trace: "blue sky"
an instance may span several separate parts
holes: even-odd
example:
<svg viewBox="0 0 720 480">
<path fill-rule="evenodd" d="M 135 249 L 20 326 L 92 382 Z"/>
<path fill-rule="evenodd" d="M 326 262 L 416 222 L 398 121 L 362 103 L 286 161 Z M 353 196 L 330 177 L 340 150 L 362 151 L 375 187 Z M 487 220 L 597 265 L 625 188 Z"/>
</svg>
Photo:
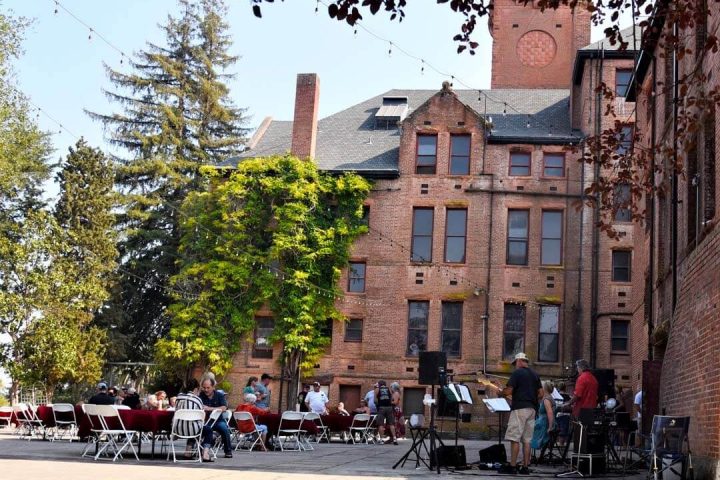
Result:
<svg viewBox="0 0 720 480">
<path fill-rule="evenodd" d="M 228 18 L 234 40 L 233 52 L 242 57 L 233 70 L 237 77 L 229 83 L 235 105 L 248 108 L 250 128 L 257 126 L 265 116 L 291 120 L 294 100 L 295 77 L 297 73 L 318 72 L 321 82 L 320 115 L 325 116 L 393 88 L 439 89 L 443 80 L 450 79 L 427 68 L 421 75 L 421 62 L 401 54 L 396 47 L 388 55 L 389 43 L 378 40 L 360 28 L 355 36 L 351 27 L 329 19 L 321 3 L 319 13 L 315 13 L 316 0 L 295 0 L 263 5 L 263 19 L 253 17 L 249 0 L 226 0 L 230 7 Z M 88 40 L 89 31 L 61 9 L 56 15 L 54 0 L 2 0 L 2 8 L 36 20 L 26 33 L 25 54 L 16 64 L 18 84 L 31 100 L 77 136 L 84 136 L 92 145 L 106 148 L 101 125 L 89 119 L 83 109 L 107 113 L 119 110 L 105 99 L 101 89 L 110 87 L 102 63 L 126 71 L 128 63 L 120 64 L 121 55 L 93 34 Z M 403 23 L 390 22 L 386 15 L 367 16 L 363 24 L 376 34 L 476 88 L 489 88 L 490 79 L 491 40 L 485 18 L 477 28 L 478 54 L 457 54 L 452 37 L 458 30 L 462 18 L 444 5 L 436 5 L 434 1 L 412 2 Z M 176 7 L 176 0 L 60 0 L 63 5 L 126 54 L 142 49 L 147 41 L 162 43 L 162 35 L 158 27 Z M 76 139 L 41 113 L 38 120 L 43 128 L 52 132 L 57 155 L 64 155 Z M 593 41 L 603 34 L 593 29 Z"/>
</svg>

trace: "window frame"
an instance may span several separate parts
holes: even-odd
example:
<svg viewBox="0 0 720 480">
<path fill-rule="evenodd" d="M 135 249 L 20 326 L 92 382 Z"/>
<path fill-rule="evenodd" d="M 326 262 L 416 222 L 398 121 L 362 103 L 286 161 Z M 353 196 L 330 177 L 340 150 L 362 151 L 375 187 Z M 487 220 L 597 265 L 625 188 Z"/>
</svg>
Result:
<svg viewBox="0 0 720 480">
<path fill-rule="evenodd" d="M 618 144 L 615 153 L 621 157 L 627 155 L 628 153 L 632 154 L 633 145 L 634 141 L 634 130 L 635 126 L 634 123 L 625 123 L 620 128 L 620 132 L 618 140 Z"/>
<path fill-rule="evenodd" d="M 269 347 L 259 348 L 257 343 L 259 336 L 258 334 L 260 329 L 266 330 L 270 329 L 270 333 L 265 338 L 269 338 L 275 327 L 275 321 L 273 317 L 264 316 L 255 317 L 255 327 L 253 330 L 253 344 L 251 354 L 251 358 L 272 359 L 274 354 L 274 345 L 268 341 Z M 262 320 L 269 321 L 272 323 L 272 327 L 260 327 L 258 323 Z"/>
<path fill-rule="evenodd" d="M 348 262 L 348 276 L 347 293 L 365 293 L 366 289 L 367 269 L 367 265 L 366 261 L 354 261 L 352 260 Z M 362 276 L 353 276 L 353 265 L 363 265 Z M 353 280 L 358 281 L 362 280 L 362 290 L 352 290 Z"/>
<path fill-rule="evenodd" d="M 460 301 L 441 301 L 441 313 L 440 350 L 446 353 L 448 358 L 462 358 L 462 345 L 463 335 L 462 337 L 464 318 L 464 302 Z M 460 328 L 447 328 L 445 325 L 445 305 L 460 305 Z M 459 332 L 459 344 L 457 353 L 449 352 L 444 349 L 445 331 L 450 332 Z"/>
<path fill-rule="evenodd" d="M 345 325 L 344 342 L 351 343 L 362 343 L 363 339 L 364 319 L 362 318 L 349 318 Z M 348 336 L 348 332 L 359 332 L 359 338 L 351 338 Z M 351 322 L 360 322 L 360 328 L 351 328 Z"/>
<path fill-rule="evenodd" d="M 502 353 L 502 359 L 505 361 L 511 360 L 517 352 L 506 352 L 506 335 L 509 333 L 516 334 L 521 334 L 522 340 L 522 345 L 520 352 L 524 351 L 526 342 L 527 320 L 527 308 L 525 304 L 511 303 L 504 303 L 503 318 L 503 330 Z M 523 320 L 522 331 L 518 330 L 507 331 L 507 314 L 509 309 L 511 310 L 517 308 L 522 309 L 523 315 Z"/>
<path fill-rule="evenodd" d="M 509 152 L 508 171 L 508 176 L 517 177 L 530 177 L 532 174 L 532 152 L 519 150 Z M 516 155 L 522 155 L 527 156 L 528 161 L 527 166 L 523 165 L 513 165 L 513 157 Z M 517 174 L 513 173 L 513 168 L 527 168 L 527 174 Z"/>
<path fill-rule="evenodd" d="M 543 152 L 543 178 L 554 179 L 561 179 L 566 177 L 565 167 L 566 163 L 566 157 L 565 153 L 559 152 Z M 560 167 L 554 166 L 551 167 L 547 166 L 546 160 L 548 156 L 553 157 L 558 157 L 562 158 L 562 164 Z M 548 175 L 548 169 L 560 170 L 561 175 Z"/>
<path fill-rule="evenodd" d="M 435 175 L 437 171 L 438 135 L 435 133 L 420 133 L 416 135 L 416 144 L 415 167 L 415 175 Z M 419 171 L 419 168 L 429 168 L 431 165 L 420 165 L 419 162 L 420 157 L 430 157 L 430 155 L 420 155 L 419 151 L 420 147 L 420 138 L 424 138 L 422 137 L 432 138 L 434 139 L 435 147 L 434 162 L 432 165 L 432 172 L 423 172 Z"/>
<path fill-rule="evenodd" d="M 627 199 L 627 203 L 631 203 L 631 186 L 627 183 L 618 183 L 613 186 L 613 202 L 614 206 L 613 221 L 615 223 L 632 223 L 632 211 L 630 207 L 617 207 L 621 202 L 625 203 L 625 196 Z"/>
<path fill-rule="evenodd" d="M 557 209 L 543 209 L 541 212 L 541 237 L 540 260 L 540 264 L 543 266 L 562 266 L 564 258 L 563 256 L 564 252 L 563 244 L 564 238 L 564 211 Z M 560 237 L 556 238 L 546 237 L 544 217 L 546 213 L 554 213 L 560 215 Z M 544 263 L 545 240 L 552 241 L 559 241 L 559 263 Z"/>
<path fill-rule="evenodd" d="M 560 357 L 559 353 L 560 347 L 560 333 L 561 311 L 561 306 L 557 304 L 543 304 L 539 306 L 538 317 L 538 362 L 553 363 L 559 363 Z M 543 309 L 548 308 L 556 309 L 557 313 L 557 330 L 555 333 L 542 331 L 542 327 Z M 543 354 L 540 348 L 542 335 L 549 336 L 554 336 L 556 339 L 556 343 L 555 358 L 552 360 L 542 358 L 541 355 Z"/>
<path fill-rule="evenodd" d="M 365 203 L 362 207 L 363 214 L 361 220 L 361 224 L 367 226 L 369 229 L 370 225 L 370 222 L 371 206 Z"/>
<path fill-rule="evenodd" d="M 471 166 L 472 136 L 468 133 L 464 133 L 460 134 L 450 134 L 450 151 L 448 167 L 448 175 L 470 175 L 471 170 Z M 468 146 L 466 154 L 455 154 L 454 149 L 454 139 L 463 137 L 461 138 L 467 138 L 467 146 Z M 467 160 L 467 171 L 463 173 L 453 173 L 453 166 L 455 157 L 466 158 Z"/>
<path fill-rule="evenodd" d="M 611 267 L 611 281 L 619 283 L 630 283 L 632 280 L 632 250 L 626 249 L 616 249 L 612 250 Z M 616 265 L 616 254 L 621 254 L 627 254 L 627 266 L 620 266 Z M 616 271 L 620 269 L 627 269 L 627 279 L 617 279 Z"/>
<path fill-rule="evenodd" d="M 630 355 L 630 339 L 631 337 L 630 320 L 612 318 L 610 326 L 610 353 L 614 355 Z M 625 336 L 615 336 L 613 326 L 617 324 L 624 324 L 625 328 Z M 625 342 L 625 350 L 616 350 L 614 347 L 614 339 L 623 339 Z"/>
<path fill-rule="evenodd" d="M 434 207 L 413 207 L 412 223 L 411 228 L 411 262 L 416 263 L 432 263 L 434 238 L 434 214 L 435 210 Z M 416 224 L 415 223 L 417 211 L 428 210 L 431 212 L 430 229 L 430 235 L 422 234 L 416 234 L 415 231 Z M 420 237 L 425 238 L 429 237 L 430 241 L 429 252 L 429 259 L 415 259 L 415 251 L 416 237 Z"/>
<path fill-rule="evenodd" d="M 444 239 L 444 253 L 443 258 L 445 263 L 462 264 L 466 263 L 467 245 L 467 234 L 468 212 L 468 208 L 446 208 L 445 232 Z M 456 235 L 449 235 L 448 231 L 450 212 L 454 211 L 460 211 L 464 212 L 464 221 L 463 230 L 464 234 L 462 236 Z M 463 238 L 463 251 L 461 260 L 457 261 L 452 261 L 448 260 L 448 240 L 451 238 Z"/>
<path fill-rule="evenodd" d="M 407 325 L 406 349 L 405 356 L 415 358 L 419 357 L 419 352 L 427 351 L 428 336 L 429 328 L 430 304 L 430 300 L 408 300 Z M 425 315 L 424 320 L 425 324 L 424 328 L 412 328 L 410 322 L 410 315 L 412 311 L 412 304 L 421 304 L 425 306 Z M 424 349 L 421 349 L 418 345 L 418 353 L 414 354 L 410 350 L 411 331 L 424 331 L 425 341 Z"/>
<path fill-rule="evenodd" d="M 530 209 L 517 209 L 509 208 L 507 212 L 506 243 L 506 265 L 528 266 L 529 262 L 529 249 L 530 227 Z M 526 216 L 526 235 L 524 239 L 520 237 L 510 237 L 510 225 L 511 223 L 510 218 L 512 212 L 525 212 Z M 525 244 L 524 259 L 524 263 L 510 263 L 510 244 L 513 242 L 519 242 L 523 240 Z"/>
<path fill-rule="evenodd" d="M 632 69 L 624 68 L 615 68 L 615 88 L 614 90 L 616 98 L 620 98 L 624 99 L 630 86 L 632 77 Z M 622 73 L 627 73 L 628 75 L 626 84 L 622 84 L 618 82 L 619 74 Z M 621 95 L 618 90 L 618 86 L 624 86 L 624 91 Z"/>
</svg>

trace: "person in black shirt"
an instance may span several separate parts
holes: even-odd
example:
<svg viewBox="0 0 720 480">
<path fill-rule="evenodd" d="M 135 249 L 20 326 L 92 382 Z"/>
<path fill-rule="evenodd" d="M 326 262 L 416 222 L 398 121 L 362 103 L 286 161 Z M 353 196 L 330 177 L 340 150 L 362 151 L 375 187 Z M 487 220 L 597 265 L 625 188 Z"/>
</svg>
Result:
<svg viewBox="0 0 720 480">
<path fill-rule="evenodd" d="M 97 392 L 88 401 L 89 404 L 102 405 L 113 405 L 115 402 L 115 397 L 108 394 L 108 387 L 106 383 L 100 382 L 97 387 Z"/>
<path fill-rule="evenodd" d="M 136 410 L 141 408 L 141 401 L 140 397 L 135 388 L 129 387 L 126 395 L 121 404 L 127 406 L 130 408 Z"/>
<path fill-rule="evenodd" d="M 304 384 L 301 392 L 298 394 L 297 401 L 299 405 L 300 412 L 307 412 L 310 410 L 309 409 L 305 402 L 310 387 L 306 384 Z"/>
<path fill-rule="evenodd" d="M 377 386 L 374 391 L 377 408 L 377 413 L 376 422 L 378 426 L 378 431 L 380 438 L 380 443 L 383 443 L 383 439 L 385 427 L 385 423 L 387 422 L 394 445 L 397 445 L 395 430 L 395 425 L 394 409 L 392 403 L 392 394 L 384 379 L 377 382 Z"/>
</svg>

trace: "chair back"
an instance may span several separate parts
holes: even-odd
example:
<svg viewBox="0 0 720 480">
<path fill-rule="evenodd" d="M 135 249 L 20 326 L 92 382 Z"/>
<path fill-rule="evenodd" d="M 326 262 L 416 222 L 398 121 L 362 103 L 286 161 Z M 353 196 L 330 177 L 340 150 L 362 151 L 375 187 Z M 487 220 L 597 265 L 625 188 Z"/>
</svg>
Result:
<svg viewBox="0 0 720 480">
<path fill-rule="evenodd" d="M 205 426 L 208 426 L 212 428 L 221 416 L 223 412 L 219 409 L 214 409 L 216 410 L 213 410 L 205 423 Z"/>
<path fill-rule="evenodd" d="M 690 417 L 662 416 L 656 414 L 653 418 L 651 434 L 651 443 L 653 452 L 659 456 L 685 453 L 683 450 L 684 445 L 688 438 Z"/>
<path fill-rule="evenodd" d="M 324 428 L 324 426 L 321 415 L 315 412 L 307 412 L 305 415 L 304 420 L 311 421 L 313 422 L 317 425 L 323 428 Z"/>
<path fill-rule="evenodd" d="M 205 421 L 205 412 L 201 410 L 189 409 L 181 409 L 175 411 L 173 417 L 171 431 L 173 435 L 184 438 L 189 438 L 196 437 L 202 432 L 202 428 Z"/>
<path fill-rule="evenodd" d="M 353 418 L 351 428 L 366 428 L 369 426 L 371 419 L 371 415 L 367 414 L 356 414 Z"/>
<path fill-rule="evenodd" d="M 77 424 L 75 413 L 75 409 L 73 405 L 68 403 L 59 403 L 57 404 L 53 404 L 52 407 L 53 416 L 56 426 L 58 422 L 66 424 L 69 423 Z"/>
<path fill-rule="evenodd" d="M 250 412 L 246 411 L 236 411 L 232 414 L 237 427 L 240 432 L 241 430 L 240 426 L 242 422 L 251 422 L 253 432 L 257 431 L 257 428 L 254 417 Z"/>
<path fill-rule="evenodd" d="M 125 431 L 126 429 L 117 409 L 114 408 L 114 405 L 96 405 L 94 406 L 96 414 L 99 418 L 100 422 L 105 430 L 112 430 L 119 429 Z"/>
<path fill-rule="evenodd" d="M 90 423 L 91 429 L 93 431 L 101 431 L 105 429 L 96 410 L 97 405 L 93 404 L 83 404 L 82 408 Z"/>
<path fill-rule="evenodd" d="M 33 412 L 29 409 L 27 404 L 23 403 L 19 403 L 12 407 L 14 412 L 16 415 L 18 422 L 27 422 L 32 421 L 33 417 Z"/>
<path fill-rule="evenodd" d="M 280 421 L 278 427 L 279 432 L 285 428 L 300 429 L 306 414 L 306 412 L 284 411 L 281 415 Z"/>
</svg>

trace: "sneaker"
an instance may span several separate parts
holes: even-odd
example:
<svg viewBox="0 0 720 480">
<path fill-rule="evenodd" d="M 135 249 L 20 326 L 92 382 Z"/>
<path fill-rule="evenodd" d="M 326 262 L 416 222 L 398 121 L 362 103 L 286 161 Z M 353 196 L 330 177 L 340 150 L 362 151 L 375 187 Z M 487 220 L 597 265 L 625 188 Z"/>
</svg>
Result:
<svg viewBox="0 0 720 480">
<path fill-rule="evenodd" d="M 501 474 L 508 474 L 513 475 L 517 474 L 517 467 L 509 464 L 504 464 L 499 468 L 498 473 Z"/>
<path fill-rule="evenodd" d="M 233 458 L 233 453 L 231 452 L 226 452 L 224 456 L 226 458 Z"/>
<path fill-rule="evenodd" d="M 394 446 L 395 444 L 397 447 L 398 443 L 397 440 L 396 440 L 392 442 Z"/>
<path fill-rule="evenodd" d="M 377 444 L 382 445 L 386 443 L 381 439 L 377 441 Z"/>
<path fill-rule="evenodd" d="M 518 467 L 517 472 L 518 475 L 529 475 L 530 473 L 529 468 L 526 466 L 523 465 Z"/>
</svg>

